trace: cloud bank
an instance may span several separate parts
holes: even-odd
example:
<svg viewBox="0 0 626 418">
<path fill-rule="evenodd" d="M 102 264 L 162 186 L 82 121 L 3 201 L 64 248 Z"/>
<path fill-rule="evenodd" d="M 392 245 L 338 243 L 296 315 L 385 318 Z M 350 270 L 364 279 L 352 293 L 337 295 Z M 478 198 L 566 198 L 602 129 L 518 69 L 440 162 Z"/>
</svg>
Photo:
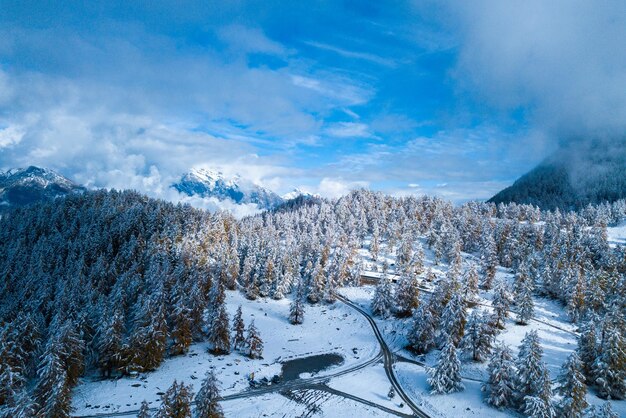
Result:
<svg viewBox="0 0 626 418">
<path fill-rule="evenodd" d="M 156 197 L 175 199 L 168 186 L 191 168 L 212 167 L 240 175 L 283 194 L 296 187 L 331 197 L 365 186 L 398 194 L 436 194 L 458 200 L 487 198 L 545 157 L 559 142 L 576 136 L 601 135 L 620 138 L 626 123 L 626 4 L 618 1 L 539 1 L 513 2 L 480 0 L 472 3 L 400 2 L 394 7 L 372 4 L 327 2 L 313 7 L 269 1 L 261 5 L 221 1 L 218 8 L 194 1 L 183 8 L 174 3 L 112 7 L 107 4 L 68 3 L 64 8 L 8 2 L 0 13 L 0 169 L 34 164 L 49 167 L 91 187 L 134 188 Z"/>
</svg>

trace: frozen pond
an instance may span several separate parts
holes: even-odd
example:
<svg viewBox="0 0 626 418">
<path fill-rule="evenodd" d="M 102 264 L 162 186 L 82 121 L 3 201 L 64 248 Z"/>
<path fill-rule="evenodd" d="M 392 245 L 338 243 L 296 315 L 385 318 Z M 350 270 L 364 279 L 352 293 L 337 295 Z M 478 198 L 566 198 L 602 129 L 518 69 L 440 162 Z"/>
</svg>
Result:
<svg viewBox="0 0 626 418">
<path fill-rule="evenodd" d="M 313 374 L 334 366 L 340 365 L 344 362 L 344 358 L 340 355 L 335 353 L 329 353 L 299 358 L 287 361 L 282 364 L 282 375 L 284 380 L 287 381 L 298 379 L 301 373 L 309 373 Z"/>
</svg>

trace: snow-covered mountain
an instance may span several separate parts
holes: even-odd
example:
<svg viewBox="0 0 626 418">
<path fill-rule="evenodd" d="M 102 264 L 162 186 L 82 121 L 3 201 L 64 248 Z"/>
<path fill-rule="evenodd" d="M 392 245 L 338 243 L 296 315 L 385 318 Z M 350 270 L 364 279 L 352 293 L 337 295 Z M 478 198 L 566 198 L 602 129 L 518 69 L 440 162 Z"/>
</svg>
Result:
<svg viewBox="0 0 626 418">
<path fill-rule="evenodd" d="M 237 204 L 256 204 L 261 209 L 270 209 L 279 205 L 284 202 L 283 198 L 272 191 L 242 178 L 238 175 L 228 177 L 219 171 L 204 169 L 194 169 L 183 175 L 180 181 L 172 185 L 174 189 L 189 196 L 196 196 L 204 198 L 215 198 L 221 201 L 229 200 Z"/>
<path fill-rule="evenodd" d="M 86 190 L 84 188 L 58 173 L 52 170 L 33 166 L 25 168 L 12 169 L 6 172 L 0 172 L 0 211 L 5 210 L 9 207 L 22 206 L 44 200 L 49 200 L 63 196 L 69 193 Z"/>
<path fill-rule="evenodd" d="M 287 201 L 295 199 L 301 196 L 305 198 L 314 198 L 319 197 L 319 195 L 313 194 L 302 190 L 298 188 L 296 188 L 291 191 L 281 196 L 284 201 Z"/>
</svg>

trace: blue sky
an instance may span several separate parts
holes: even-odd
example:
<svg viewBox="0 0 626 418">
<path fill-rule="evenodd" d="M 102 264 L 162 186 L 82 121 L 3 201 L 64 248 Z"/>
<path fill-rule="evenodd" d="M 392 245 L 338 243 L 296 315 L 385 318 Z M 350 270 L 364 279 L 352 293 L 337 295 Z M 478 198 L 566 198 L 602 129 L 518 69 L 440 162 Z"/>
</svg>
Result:
<svg viewBox="0 0 626 418">
<path fill-rule="evenodd" d="M 82 183 L 95 187 L 134 188 L 158 197 L 172 198 L 168 185 L 191 167 L 213 167 L 243 176 L 283 193 L 297 186 L 332 197 L 361 186 L 396 194 L 437 194 L 457 201 L 489 197 L 542 159 L 562 141 L 599 130 L 622 130 L 626 115 L 626 54 L 624 50 L 626 8 L 622 2 L 446 2 L 374 2 L 352 1 L 289 2 L 265 1 L 37 2 L 0 0 L 0 168 L 35 164 L 53 168 Z"/>
</svg>

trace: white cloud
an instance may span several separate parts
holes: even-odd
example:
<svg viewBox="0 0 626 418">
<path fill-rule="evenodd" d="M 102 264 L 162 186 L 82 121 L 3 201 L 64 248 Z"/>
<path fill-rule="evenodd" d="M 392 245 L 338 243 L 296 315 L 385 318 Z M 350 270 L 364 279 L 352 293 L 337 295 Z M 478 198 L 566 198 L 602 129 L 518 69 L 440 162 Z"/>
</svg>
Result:
<svg viewBox="0 0 626 418">
<path fill-rule="evenodd" d="M 18 144 L 22 139 L 26 131 L 20 126 L 12 125 L 7 127 L 0 130 L 0 149 Z"/>
<path fill-rule="evenodd" d="M 233 24 L 218 29 L 218 35 L 236 51 L 240 53 L 263 53 L 281 56 L 287 55 L 288 51 L 283 45 L 268 38 L 260 28 L 253 28 L 238 24 Z"/>
<path fill-rule="evenodd" d="M 373 136 L 369 129 L 368 125 L 363 123 L 349 122 L 339 122 L 330 125 L 326 130 L 327 134 L 334 137 L 345 138 L 368 138 Z"/>
<path fill-rule="evenodd" d="M 395 67 L 397 64 L 395 60 L 388 58 L 383 57 L 370 53 L 364 52 L 352 51 L 331 45 L 319 42 L 311 41 L 306 41 L 305 44 L 319 49 L 333 52 L 347 58 L 352 58 L 372 62 L 383 66 L 390 67 Z"/>
<path fill-rule="evenodd" d="M 323 178 L 317 187 L 316 194 L 329 198 L 337 198 L 343 196 L 356 189 L 368 187 L 368 182 L 364 181 L 346 181 L 342 179 L 334 178 Z"/>
<path fill-rule="evenodd" d="M 486 0 L 459 4 L 453 1 L 450 8 L 456 20 L 449 22 L 458 35 L 460 55 L 455 77 L 466 90 L 472 92 L 478 100 L 485 100 L 492 105 L 509 111 L 523 108 L 530 112 L 532 124 L 553 130 L 556 135 L 582 135 L 608 130 L 615 130 L 621 133 L 626 126 L 626 49 L 623 44 L 626 37 L 626 3 L 620 0 L 599 2 L 583 1 L 550 1 L 534 0 L 519 2 Z"/>
</svg>

